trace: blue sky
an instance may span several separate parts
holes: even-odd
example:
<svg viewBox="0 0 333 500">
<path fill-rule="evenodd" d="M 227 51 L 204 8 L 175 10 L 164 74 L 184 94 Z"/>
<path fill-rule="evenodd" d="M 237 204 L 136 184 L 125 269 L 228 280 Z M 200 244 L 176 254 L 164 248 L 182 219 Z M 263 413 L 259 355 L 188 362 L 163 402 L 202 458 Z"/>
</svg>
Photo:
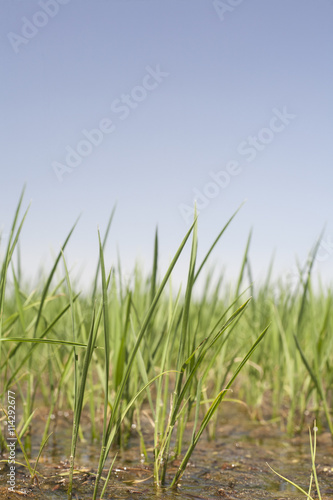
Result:
<svg viewBox="0 0 333 500">
<path fill-rule="evenodd" d="M 157 224 L 160 236 L 160 263 L 164 269 L 189 227 L 194 198 L 199 206 L 199 254 L 203 254 L 220 229 L 241 203 L 247 200 L 211 259 L 232 279 L 238 271 L 249 231 L 253 228 L 250 256 L 255 280 L 263 276 L 274 251 L 277 277 L 294 270 L 295 255 L 303 261 L 324 227 L 323 245 L 316 268 L 327 281 L 333 278 L 332 145 L 332 90 L 333 2 L 329 0 L 304 0 L 269 2 L 262 0 L 39 0 L 3 0 L 0 24 L 2 69 L 1 120 L 2 160 L 1 174 L 0 227 L 6 235 L 23 185 L 27 184 L 25 202 L 33 201 L 21 238 L 23 266 L 27 275 L 34 275 L 40 265 L 48 266 L 80 212 L 81 217 L 66 253 L 69 266 L 86 284 L 95 268 L 98 251 L 97 226 L 104 230 L 112 207 L 118 202 L 106 257 L 109 266 L 115 263 L 118 248 L 125 269 L 131 270 L 137 257 L 147 271 L 151 262 L 154 231 Z M 186 253 L 176 272 L 179 279 L 186 274 Z"/>
</svg>

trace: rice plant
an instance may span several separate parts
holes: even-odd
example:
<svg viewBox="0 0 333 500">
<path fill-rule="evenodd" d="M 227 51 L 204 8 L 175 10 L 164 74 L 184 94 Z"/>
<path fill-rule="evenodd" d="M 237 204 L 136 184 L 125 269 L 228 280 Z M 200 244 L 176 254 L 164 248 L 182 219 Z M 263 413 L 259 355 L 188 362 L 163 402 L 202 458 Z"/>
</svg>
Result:
<svg viewBox="0 0 333 500">
<path fill-rule="evenodd" d="M 162 271 L 159 266 L 159 241 L 157 229 L 154 238 L 151 272 L 147 275 L 134 265 L 132 284 L 123 284 L 120 256 L 116 263 L 108 261 L 107 243 L 114 214 L 114 208 L 103 236 L 97 230 L 96 239 L 99 255 L 95 277 L 88 293 L 78 291 L 64 253 L 71 238 L 75 237 L 75 223 L 70 230 L 50 269 L 34 290 L 24 282 L 18 251 L 19 236 L 28 211 L 20 217 L 23 199 L 22 193 L 14 217 L 8 243 L 1 256 L 0 293 L 0 339 L 1 397 L 4 402 L 6 391 L 15 389 L 20 396 L 22 410 L 17 431 L 31 478 L 36 477 L 40 455 L 47 453 L 52 414 L 59 408 L 73 411 L 71 442 L 68 446 L 69 465 L 67 495 L 72 499 L 77 449 L 88 436 L 94 444 L 99 457 L 92 498 L 104 498 L 119 450 L 124 449 L 132 438 L 135 418 L 145 460 L 151 465 L 156 489 L 175 488 L 179 483 L 200 439 L 214 439 L 218 430 L 219 407 L 227 397 L 245 402 L 253 419 L 264 419 L 263 400 L 267 402 L 271 418 L 277 420 L 292 434 L 303 427 L 305 411 L 315 413 L 318 421 L 332 432 L 333 370 L 331 359 L 333 336 L 332 293 L 325 290 L 314 291 L 312 284 L 312 269 L 318 245 L 311 251 L 306 274 L 297 291 L 291 291 L 282 283 L 274 284 L 271 279 L 272 265 L 262 286 L 254 284 L 250 261 L 252 230 L 247 240 L 239 273 L 234 286 L 224 283 L 222 275 L 217 276 L 207 268 L 210 258 L 239 210 L 228 219 L 198 264 L 198 221 L 196 217 L 176 251 L 167 269 Z M 31 448 L 32 426 L 40 398 L 44 400 L 49 408 L 37 455 Z M 174 269 L 184 249 L 191 242 L 186 283 L 176 291 L 172 279 Z M 141 429 L 142 411 L 148 412 L 153 428 L 153 452 L 148 447 Z M 82 415 L 87 415 L 91 422 L 90 437 L 81 428 Z M 1 449 L 6 450 L 5 437 L 1 428 Z M 200 289 L 198 279 L 205 271 L 206 279 Z M 176 458 L 178 462 L 177 472 L 169 473 Z"/>
<path fill-rule="evenodd" d="M 313 480 L 316 488 L 316 498 L 318 497 L 319 500 L 322 500 L 316 468 L 316 456 L 317 434 L 318 428 L 316 427 L 316 423 L 314 420 L 313 433 L 313 437 L 312 439 L 311 429 L 309 429 L 309 436 L 311 456 L 311 471 L 308 491 L 306 491 L 300 486 L 291 480 L 283 476 L 277 472 L 268 464 L 267 464 L 270 469 L 279 477 L 290 484 L 303 494 L 309 500 L 315 500 L 311 495 L 312 490 L 313 486 Z"/>
</svg>

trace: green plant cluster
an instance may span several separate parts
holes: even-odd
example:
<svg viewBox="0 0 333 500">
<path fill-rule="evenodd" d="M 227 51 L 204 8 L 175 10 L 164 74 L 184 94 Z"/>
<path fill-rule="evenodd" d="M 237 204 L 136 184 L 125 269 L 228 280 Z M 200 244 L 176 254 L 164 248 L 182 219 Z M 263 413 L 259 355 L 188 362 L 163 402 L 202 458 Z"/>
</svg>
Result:
<svg viewBox="0 0 333 500">
<path fill-rule="evenodd" d="M 306 277 L 297 291 L 291 291 L 284 285 L 272 285 L 269 271 L 266 282 L 256 290 L 252 282 L 249 258 L 250 234 L 235 287 L 222 288 L 222 278 L 214 282 L 212 272 L 208 272 L 201 294 L 195 293 L 198 280 L 210 256 L 237 212 L 227 222 L 209 248 L 202 262 L 197 262 L 198 239 L 196 218 L 177 250 L 167 270 L 162 273 L 158 267 L 158 236 L 156 231 L 151 272 L 147 278 L 135 267 L 133 286 L 123 286 L 120 261 L 113 268 L 105 260 L 105 250 L 113 216 L 113 210 L 103 239 L 98 232 L 99 256 L 95 279 L 89 294 L 80 294 L 74 289 L 63 253 L 76 226 L 71 229 L 51 269 L 38 289 L 27 291 L 22 278 L 19 257 L 15 265 L 13 257 L 27 212 L 20 218 L 23 192 L 15 214 L 7 246 L 2 253 L 0 283 L 0 358 L 1 380 L 0 392 L 4 401 L 6 391 L 15 387 L 23 404 L 24 411 L 17 432 L 32 478 L 36 477 L 38 460 L 48 440 L 52 415 L 58 407 L 73 410 L 73 425 L 67 498 L 71 498 L 77 446 L 83 436 L 80 422 L 83 411 L 91 417 L 91 439 L 95 440 L 100 458 L 96 476 L 93 498 L 103 498 L 116 457 L 116 448 L 125 446 L 135 418 L 140 425 L 140 410 L 148 405 L 154 428 L 154 480 L 158 488 L 177 486 L 198 442 L 206 429 L 209 439 L 215 436 L 219 404 L 231 396 L 231 387 L 237 387 L 237 397 L 245 401 L 253 417 L 261 417 L 260 411 L 264 398 L 268 398 L 273 418 L 281 418 L 281 407 L 287 408 L 287 426 L 291 433 L 301 423 L 305 411 L 309 409 L 324 417 L 333 436 L 332 412 L 333 380 L 331 293 L 326 291 L 314 292 L 311 285 L 311 272 L 317 248 L 311 252 Z M 42 395 L 49 404 L 49 414 L 34 467 L 30 465 L 31 428 L 37 395 Z M 172 284 L 172 273 L 186 244 L 192 244 L 185 289 L 175 293 Z M 171 479 L 167 467 L 174 458 L 181 459 L 178 469 Z M 185 427 L 191 426 L 192 436 L 189 443 L 184 440 Z M 138 424 L 143 454 L 149 459 L 144 439 Z M 102 423 L 95 420 L 99 408 L 103 408 Z M 3 449 L 6 440 L 1 436 Z"/>
</svg>

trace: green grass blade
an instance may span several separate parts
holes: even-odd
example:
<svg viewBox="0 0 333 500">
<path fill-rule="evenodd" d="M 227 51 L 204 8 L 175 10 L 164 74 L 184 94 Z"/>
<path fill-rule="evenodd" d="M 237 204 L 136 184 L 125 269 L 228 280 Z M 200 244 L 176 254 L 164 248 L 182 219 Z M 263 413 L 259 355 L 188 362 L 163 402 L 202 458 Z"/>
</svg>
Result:
<svg viewBox="0 0 333 500">
<path fill-rule="evenodd" d="M 195 223 L 193 223 L 189 230 L 186 234 L 173 259 L 164 277 L 152 303 L 144 319 L 140 330 L 137 337 L 137 340 L 132 350 L 122 382 L 117 394 L 115 401 L 114 407 L 118 407 L 126 384 L 138 349 L 151 318 L 162 293 L 165 286 L 178 259 L 193 229 Z"/>
<path fill-rule="evenodd" d="M 176 485 L 180 479 L 193 452 L 195 447 L 213 415 L 224 398 L 225 395 L 238 375 L 239 373 L 265 336 L 269 327 L 266 327 L 262 333 L 259 336 L 239 365 L 230 380 L 226 386 L 217 396 L 209 408 L 205 416 L 195 437 L 189 447 L 185 455 L 173 480 L 170 487 L 172 487 Z"/>
<path fill-rule="evenodd" d="M 113 219 L 115 213 L 116 207 L 116 203 L 113 208 L 110 216 L 108 222 L 102 245 L 103 251 L 103 253 L 106 246 L 106 245 L 109 233 Z M 95 275 L 93 289 L 92 295 L 92 299 L 94 300 L 96 295 L 98 278 L 100 270 L 100 266 L 101 262 L 99 257 Z"/>
<path fill-rule="evenodd" d="M 33 469 L 30 464 L 29 459 L 27 455 L 26 451 L 18 433 L 14 425 L 13 430 L 14 432 L 18 443 L 20 447 L 22 452 L 27 466 L 31 477 L 33 480 L 34 474 L 34 473 Z M 3 407 L 2 409 L 8 421 L 8 415 L 5 409 Z"/>
<path fill-rule="evenodd" d="M 312 369 L 304 354 L 297 337 L 294 335 L 295 342 L 300 355 L 303 362 L 314 384 L 323 403 L 324 409 L 325 414 L 326 418 L 332 438 L 333 438 L 333 421 L 331 417 L 328 403 L 326 397 L 319 375 L 317 376 Z"/>
<path fill-rule="evenodd" d="M 105 379 L 104 391 L 105 395 L 104 406 L 103 434 L 102 440 L 105 446 L 107 438 L 106 432 L 107 430 L 107 421 L 108 401 L 109 379 L 109 373 L 110 353 L 109 340 L 110 336 L 109 327 L 109 315 L 108 317 L 109 307 L 108 300 L 107 283 L 105 270 L 104 255 L 99 230 L 98 232 L 99 243 L 100 257 L 100 265 L 102 280 L 103 308 L 104 330 L 104 352 L 105 356 L 104 361 L 105 362 L 104 369 Z"/>
<path fill-rule="evenodd" d="M 150 303 L 152 303 L 156 292 L 157 275 L 158 259 L 158 232 L 157 227 L 155 233 L 154 248 L 153 267 L 152 271 L 151 282 L 150 299 Z"/>
<path fill-rule="evenodd" d="M 93 309 L 91 324 L 87 347 L 85 354 L 81 376 L 74 407 L 74 411 L 73 426 L 71 446 L 70 464 L 69 483 L 67 494 L 69 500 L 72 498 L 72 489 L 74 466 L 76 451 L 76 447 L 83 404 L 85 388 L 87 379 L 88 371 L 91 360 L 97 334 L 98 322 L 95 321 L 95 309 Z"/>
<path fill-rule="evenodd" d="M 318 499 L 322 500 L 319 485 L 317 474 L 315 461 L 316 457 L 316 441 L 317 443 L 316 437 L 317 429 L 316 425 L 316 421 L 314 421 L 314 429 L 313 427 L 314 435 L 314 440 L 313 444 L 312 441 L 311 431 L 309 428 L 309 437 L 310 443 L 311 457 L 312 469 L 315 482 L 317 491 Z"/>
<path fill-rule="evenodd" d="M 304 286 L 302 298 L 300 307 L 297 320 L 297 335 L 300 330 L 303 320 L 305 309 L 308 289 L 309 289 L 311 277 L 311 273 L 314 265 L 316 256 L 319 249 L 323 234 L 323 230 L 317 242 L 314 247 L 313 251 L 311 253 L 310 258 L 308 264 L 308 268 L 306 280 Z"/>
<path fill-rule="evenodd" d="M 230 218 L 220 232 L 209 249 L 198 269 L 196 273 L 194 278 L 194 282 L 196 281 L 198 277 L 206 263 L 210 255 L 221 238 L 224 233 L 231 222 L 233 220 L 244 204 L 246 202 L 243 202 Z"/>
<path fill-rule="evenodd" d="M 153 301 L 146 314 L 139 332 L 137 336 L 137 340 L 132 350 L 120 385 L 117 391 L 107 430 L 108 435 L 114 434 L 114 430 L 116 422 L 116 417 L 118 414 L 118 410 L 125 387 L 133 365 L 136 354 L 150 321 L 156 307 L 166 284 L 177 261 L 193 229 L 195 222 L 194 222 L 186 234 L 173 259 L 156 293 Z M 112 439 L 109 438 L 107 448 L 101 452 L 101 457 L 104 456 L 100 460 L 97 473 L 93 498 L 95 500 L 97 495 L 98 486 L 105 460 L 112 443 Z"/>
<path fill-rule="evenodd" d="M 66 346 L 83 347 L 87 347 L 87 344 L 78 342 L 62 340 L 55 339 L 35 338 L 14 337 L 10 337 L 8 338 L 4 338 L 0 339 L 0 342 L 16 342 L 23 343 L 44 344 L 61 345 Z M 28 357 L 30 358 L 30 354 Z"/>
<path fill-rule="evenodd" d="M 50 433 L 47 437 L 42 440 L 37 457 L 35 463 L 33 471 L 33 476 L 36 476 L 36 471 L 38 464 L 40 458 L 43 450 L 46 445 L 48 440 L 53 433 Z"/>
<path fill-rule="evenodd" d="M 306 496 L 308 500 L 313 500 L 313 498 L 303 489 L 298 485 L 287 478 L 281 475 L 277 472 L 267 463 L 268 467 L 272 470 L 272 472 L 282 479 L 290 484 L 297 489 Z"/>
<path fill-rule="evenodd" d="M 14 236 L 16 226 L 19 215 L 20 210 L 24 195 L 25 187 L 24 187 L 21 194 L 15 214 L 14 219 L 12 225 L 4 260 L 3 264 L 1 268 L 0 277 L 0 338 L 2 337 L 3 321 L 4 305 L 6 284 L 7 280 L 7 271 L 15 248 L 24 222 L 28 212 L 30 205 L 28 207 L 22 218 L 21 222 Z M 2 356 L 1 347 L 1 343 L 0 346 L 0 361 Z"/>
<path fill-rule="evenodd" d="M 36 336 L 38 327 L 42 314 L 43 307 L 45 302 L 48 291 L 54 275 L 59 262 L 62 257 L 64 251 L 73 232 L 77 224 L 79 219 L 77 219 L 64 242 L 59 252 L 55 262 L 52 268 L 45 285 L 42 293 L 41 298 L 40 304 L 35 324 L 34 332 L 34 336 Z"/>
<path fill-rule="evenodd" d="M 244 274 L 245 269 L 248 258 L 249 249 L 251 241 L 252 235 L 252 229 L 249 234 L 244 254 L 241 266 L 241 268 L 236 288 L 236 294 L 235 292 L 236 298 L 239 294 L 241 285 L 243 280 Z"/>
</svg>

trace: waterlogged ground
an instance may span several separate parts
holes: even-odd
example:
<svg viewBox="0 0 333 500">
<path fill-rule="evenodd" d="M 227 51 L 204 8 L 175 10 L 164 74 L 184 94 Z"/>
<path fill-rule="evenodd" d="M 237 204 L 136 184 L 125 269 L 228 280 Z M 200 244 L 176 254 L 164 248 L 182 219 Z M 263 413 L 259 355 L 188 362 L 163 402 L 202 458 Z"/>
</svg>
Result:
<svg viewBox="0 0 333 500">
<path fill-rule="evenodd" d="M 219 418 L 218 439 L 208 442 L 205 435 L 192 458 L 177 490 L 156 492 L 153 482 L 153 464 L 144 462 L 140 452 L 139 441 L 134 432 L 127 451 L 118 455 L 105 499 L 242 499 L 253 500 L 268 499 L 275 500 L 300 499 L 305 497 L 293 487 L 276 476 L 268 467 L 267 463 L 281 474 L 291 479 L 307 490 L 311 468 L 309 441 L 306 430 L 299 436 L 290 439 L 280 429 L 278 424 L 261 424 L 257 422 L 251 422 L 246 412 L 235 405 L 225 404 Z M 8 492 L 6 485 L 8 465 L 1 462 L 0 483 L 0 499 L 8 499 L 66 499 L 66 489 L 68 474 L 68 458 L 71 430 L 71 415 L 60 412 L 54 422 L 53 433 L 38 465 L 39 483 L 32 486 L 27 470 L 17 464 L 16 475 L 16 493 Z M 73 498 L 83 500 L 91 499 L 99 452 L 98 445 L 91 446 L 88 441 L 79 445 L 76 462 L 77 470 Z M 317 450 L 317 471 L 323 500 L 333 500 L 333 446 L 329 433 L 322 430 L 318 433 Z M 148 453 L 151 457 L 152 429 L 148 420 L 143 417 L 142 422 Z M 39 410 L 40 421 L 35 423 L 34 453 L 39 444 L 43 428 L 43 410 Z M 169 466 L 170 480 L 177 469 L 178 461 Z M 16 457 L 18 462 L 24 462 L 22 454 L 18 449 Z M 89 427 L 86 421 L 85 430 Z M 314 492 L 312 497 L 317 498 Z"/>
</svg>

